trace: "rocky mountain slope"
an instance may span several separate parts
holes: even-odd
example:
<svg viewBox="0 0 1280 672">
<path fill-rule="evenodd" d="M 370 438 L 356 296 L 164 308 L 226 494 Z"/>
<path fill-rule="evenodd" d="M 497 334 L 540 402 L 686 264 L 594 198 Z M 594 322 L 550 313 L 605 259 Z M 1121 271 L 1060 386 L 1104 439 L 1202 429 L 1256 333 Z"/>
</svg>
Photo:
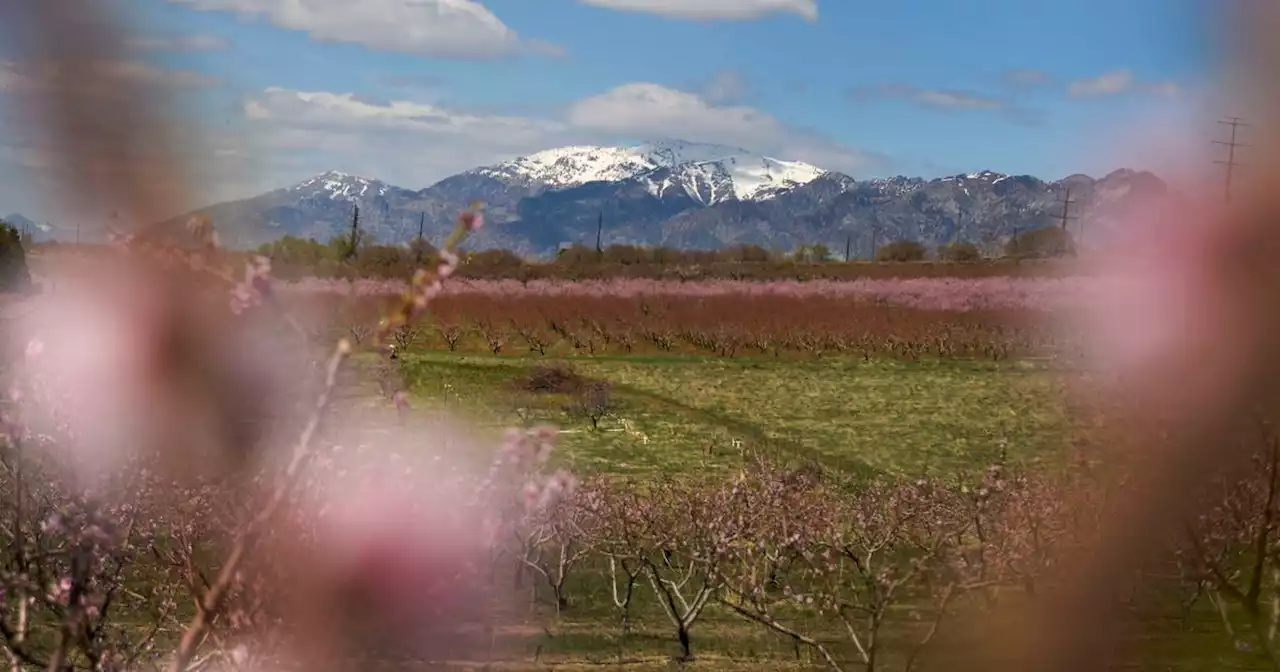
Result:
<svg viewBox="0 0 1280 672">
<path fill-rule="evenodd" d="M 576 146 L 553 149 L 460 173 L 418 191 L 333 171 L 245 200 L 217 204 L 199 211 L 213 218 L 225 243 L 238 247 L 251 247 L 287 234 L 324 239 L 346 232 L 358 203 L 362 228 L 380 242 L 404 242 L 417 235 L 420 224 L 428 237 L 438 240 L 448 232 L 452 217 L 471 200 L 484 200 L 489 225 L 468 244 L 474 249 L 499 246 L 526 254 L 549 255 L 566 242 L 594 245 L 599 225 L 603 242 L 705 248 L 748 242 L 782 250 L 821 242 L 842 257 L 847 246 L 853 256 L 867 256 L 877 245 L 896 239 L 914 239 L 931 246 L 958 239 L 993 248 L 1020 230 L 1057 223 L 1069 190 L 1071 227 L 1105 228 L 1141 199 L 1167 193 L 1166 183 L 1149 173 L 1121 169 L 1099 179 L 1077 174 L 1057 181 L 985 171 L 933 179 L 898 177 L 860 181 L 812 165 L 766 157 L 735 148 L 668 140 L 627 147 Z"/>
</svg>

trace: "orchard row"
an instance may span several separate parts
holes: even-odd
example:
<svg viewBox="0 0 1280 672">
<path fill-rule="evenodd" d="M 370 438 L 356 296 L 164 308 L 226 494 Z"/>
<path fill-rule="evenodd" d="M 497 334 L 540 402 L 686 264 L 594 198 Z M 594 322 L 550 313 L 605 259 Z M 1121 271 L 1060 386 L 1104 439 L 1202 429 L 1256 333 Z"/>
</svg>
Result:
<svg viewBox="0 0 1280 672">
<path fill-rule="evenodd" d="M 339 583 L 332 587 L 271 553 L 245 568 L 215 629 L 210 657 L 270 656 L 272 645 L 302 635 L 282 625 L 281 608 L 339 599 L 342 645 L 368 658 L 408 654 L 423 660 L 534 660 L 556 631 L 599 637 L 622 656 L 658 646 L 685 658 L 772 643 L 772 659 L 793 645 L 796 657 L 834 671 L 931 669 L 975 648 L 962 637 L 977 634 L 993 646 L 989 631 L 966 632 L 963 625 L 997 609 L 1033 601 L 1049 602 L 1077 587 L 1073 560 L 1100 544 L 1118 487 L 1083 462 L 1038 474 L 998 462 L 966 478 L 888 477 L 855 483 L 816 468 L 783 466 L 745 452 L 743 469 L 733 476 L 685 475 L 642 484 L 601 477 L 549 492 L 502 486 L 474 502 L 487 511 L 483 525 L 448 527 L 444 521 L 469 520 L 468 477 L 441 475 L 441 466 L 402 454 L 387 468 L 335 450 L 321 451 L 306 484 L 315 497 L 365 495 L 366 488 L 418 483 L 402 493 L 451 505 L 430 509 L 435 526 L 415 530 L 427 545 L 408 547 L 410 511 L 353 539 L 358 542 L 392 531 L 361 565 L 322 542 L 335 520 L 301 512 L 270 532 L 266 548 L 302 546 L 316 564 L 337 566 Z M 0 575 L 1 595 L 51 589 L 46 599 L 32 600 L 30 627 L 47 628 L 61 617 L 68 564 L 55 550 L 110 522 L 121 538 L 92 549 L 99 561 L 86 568 L 87 622 L 114 635 L 90 640 L 84 655 L 149 649 L 157 631 L 182 626 L 182 603 L 210 571 L 208 555 L 243 514 L 245 492 L 210 483 L 185 502 L 142 498 L 138 505 L 77 516 L 65 493 L 47 483 L 0 506 L 0 513 L 33 524 L 45 520 L 40 532 L 4 548 L 10 559 L 32 562 L 33 575 Z M 1247 481 L 1207 492 L 1194 520 L 1177 537 L 1177 548 L 1142 585 L 1167 596 L 1181 592 L 1211 601 L 1239 595 L 1247 608 L 1263 608 L 1279 595 L 1274 582 L 1252 582 L 1280 567 L 1274 553 L 1255 560 L 1235 551 L 1274 532 L 1275 453 L 1269 453 Z M 24 643 L 9 636 L 28 627 L 24 610 L 0 609 L 0 648 L 43 661 L 46 641 Z M 438 549 L 438 537 L 476 531 L 484 542 L 473 547 L 449 536 L 448 564 L 407 563 L 420 548 Z M 1264 618 L 1227 632 L 1255 650 L 1277 637 Z M 1126 594 L 1126 612 L 1145 620 L 1185 616 L 1167 611 L 1135 592 Z M 715 624 L 759 631 L 734 643 L 715 636 Z M 509 477 L 547 478 L 532 454 Z M 130 612 L 100 608 L 117 590 Z M 521 629 L 495 650 L 497 630 Z M 406 555 L 383 557 L 398 542 Z"/>
<path fill-rule="evenodd" d="M 550 261 L 531 261 L 505 250 L 486 250 L 464 253 L 456 276 L 469 279 L 556 280 L 663 279 L 682 281 L 728 279 L 759 281 L 889 279 L 920 278 L 1063 277 L 1075 274 L 1070 261 L 1003 259 L 956 261 L 949 260 L 927 261 L 835 261 L 827 259 L 783 258 L 755 248 L 736 248 L 726 251 L 649 251 L 617 245 L 598 254 L 593 250 L 575 249 Z M 399 280 L 409 277 L 416 268 L 433 266 L 436 251 L 428 246 L 368 246 L 351 258 L 341 259 L 334 248 L 319 243 L 285 239 L 260 251 L 271 259 L 277 278 L 294 280 L 311 277 L 352 280 L 361 278 Z M 45 243 L 31 250 L 37 259 L 113 254 L 111 247 Z M 236 257 L 247 257 L 247 253 L 236 253 Z"/>
<path fill-rule="evenodd" d="M 451 294 L 438 297 L 426 321 L 394 331 L 395 344 L 399 350 L 428 349 L 456 352 L 487 352 L 494 355 L 529 354 L 544 356 L 627 354 L 692 354 L 723 357 L 855 356 L 915 359 L 926 357 L 973 357 L 999 360 L 1019 356 L 1073 356 L 1079 354 L 1079 341 L 1045 324 L 1043 315 L 1026 311 L 996 310 L 944 311 L 857 302 L 840 297 L 812 296 L 801 298 L 778 295 L 658 296 L 619 297 L 526 294 L 517 296 Z M 358 345 L 367 345 L 387 300 L 347 299 L 332 295 L 297 297 L 299 309 L 324 315 L 324 329 L 350 338 Z"/>
<path fill-rule="evenodd" d="M 993 278 L 936 278 L 785 281 L 758 282 L 745 280 L 679 281 L 657 279 L 567 280 L 472 280 L 452 277 L 444 290 L 445 294 L 476 295 L 514 299 L 551 296 L 640 298 L 670 296 L 698 298 L 736 296 L 802 299 L 817 297 L 841 299 L 849 303 L 869 303 L 953 311 L 1020 309 L 1040 311 L 1083 308 L 1093 304 L 1108 291 L 1109 285 L 1097 278 Z M 291 294 L 335 294 L 373 298 L 404 292 L 407 286 L 405 282 L 364 280 L 354 282 L 330 279 L 307 278 L 282 284 L 282 289 Z"/>
</svg>

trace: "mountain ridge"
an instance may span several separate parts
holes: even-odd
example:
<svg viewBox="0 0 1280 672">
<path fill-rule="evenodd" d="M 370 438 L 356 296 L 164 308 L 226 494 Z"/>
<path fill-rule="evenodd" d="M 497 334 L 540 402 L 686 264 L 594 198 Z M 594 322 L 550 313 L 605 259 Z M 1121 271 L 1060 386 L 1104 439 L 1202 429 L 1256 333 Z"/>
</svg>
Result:
<svg viewBox="0 0 1280 672">
<path fill-rule="evenodd" d="M 714 248 L 747 242 L 781 250 L 819 242 L 857 257 L 870 255 L 878 244 L 905 238 L 931 245 L 963 240 L 992 250 L 1019 231 L 1057 223 L 1068 189 L 1072 200 L 1071 222 L 1093 231 L 1111 226 L 1138 202 L 1169 194 L 1168 184 L 1152 173 L 1121 168 L 1099 178 L 1077 173 L 1055 181 L 988 170 L 931 178 L 899 176 L 861 180 L 807 163 L 778 159 L 731 147 L 663 139 L 620 147 L 581 145 L 555 148 L 455 174 L 419 190 L 401 187 L 373 178 L 332 170 L 250 198 L 214 204 L 164 223 L 176 227 L 197 213 L 212 218 L 225 244 L 245 249 L 288 235 L 326 240 L 348 230 L 354 206 L 359 205 L 362 227 L 381 243 L 405 243 L 417 234 L 420 226 L 431 240 L 446 236 L 457 212 L 476 199 L 485 202 L 487 224 L 467 245 L 473 249 L 501 247 L 527 255 L 547 256 L 566 243 L 594 244 L 599 225 L 602 242 L 690 248 Z"/>
</svg>

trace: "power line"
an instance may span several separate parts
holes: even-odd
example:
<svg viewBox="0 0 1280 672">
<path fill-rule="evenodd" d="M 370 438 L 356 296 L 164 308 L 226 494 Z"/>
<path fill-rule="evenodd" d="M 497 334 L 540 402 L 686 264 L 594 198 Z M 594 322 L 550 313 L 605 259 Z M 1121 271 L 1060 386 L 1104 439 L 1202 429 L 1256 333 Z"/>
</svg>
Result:
<svg viewBox="0 0 1280 672">
<path fill-rule="evenodd" d="M 1231 127 L 1230 141 L 1226 142 L 1216 140 L 1212 143 L 1228 147 L 1228 159 L 1224 161 L 1215 161 L 1216 164 L 1226 165 L 1226 171 L 1224 193 L 1224 202 L 1230 203 L 1232 182 L 1235 167 L 1243 165 L 1235 161 L 1235 152 L 1237 147 L 1249 147 L 1249 145 L 1237 142 L 1237 132 L 1239 127 L 1247 127 L 1252 126 L 1238 117 L 1229 117 L 1216 123 Z"/>
</svg>

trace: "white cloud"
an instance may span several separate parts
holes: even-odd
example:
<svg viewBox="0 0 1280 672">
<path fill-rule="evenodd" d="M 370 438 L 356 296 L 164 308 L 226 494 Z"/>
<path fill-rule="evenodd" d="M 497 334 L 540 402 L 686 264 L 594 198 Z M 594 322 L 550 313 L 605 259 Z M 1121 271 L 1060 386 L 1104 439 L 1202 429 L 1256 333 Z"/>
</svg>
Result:
<svg viewBox="0 0 1280 672">
<path fill-rule="evenodd" d="M 625 11 L 649 13 L 676 19 L 730 20 L 743 20 L 756 19 L 772 13 L 789 13 L 798 15 L 809 21 L 816 21 L 818 17 L 817 0 L 578 0 L 582 4 Z"/>
<path fill-rule="evenodd" d="M 960 110 L 997 110 L 1007 108 L 1007 102 L 999 99 L 967 91 L 948 89 L 927 89 L 899 83 L 891 83 L 872 86 L 853 87 L 848 94 L 855 100 L 861 101 L 878 98 L 906 100 L 920 106 L 937 110 L 949 111 Z"/>
<path fill-rule="evenodd" d="M 250 120 L 284 122 L 296 127 L 324 130 L 392 131 L 401 133 L 470 140 L 488 138 L 497 143 L 512 143 L 519 146 L 541 139 L 561 128 L 557 123 L 516 117 L 459 113 L 431 105 L 405 101 L 394 101 L 384 104 L 362 101 L 352 94 L 340 94 L 328 92 L 301 92 L 272 87 L 266 90 L 262 95 L 245 103 L 245 113 Z"/>
<path fill-rule="evenodd" d="M 1117 95 L 1141 91 L 1167 96 L 1175 96 L 1181 90 L 1175 82 L 1141 82 L 1130 69 L 1117 69 L 1092 78 L 1085 78 L 1072 81 L 1068 86 L 1068 94 L 1075 98 L 1092 98 Z"/>
<path fill-rule="evenodd" d="M 218 36 L 194 34 L 188 35 L 137 37 L 126 39 L 126 45 L 134 49 L 145 51 L 173 51 L 186 52 L 219 51 L 227 49 L 229 45 L 226 40 Z"/>
<path fill-rule="evenodd" d="M 1094 97 L 1119 94 L 1131 90 L 1136 82 L 1134 75 L 1130 70 L 1121 69 L 1101 74 L 1096 77 L 1077 80 L 1070 83 L 1068 89 L 1069 96 L 1077 97 Z"/>
<path fill-rule="evenodd" d="M 190 128 L 167 137 L 178 139 L 169 145 L 190 172 L 182 179 L 198 188 L 195 205 L 255 195 L 330 169 L 366 175 L 408 188 L 422 188 L 454 173 L 554 147 L 575 144 L 626 143 L 651 138 L 672 138 L 732 145 L 784 159 L 803 160 L 825 168 L 859 174 L 883 160 L 812 132 L 790 126 L 765 112 L 746 106 L 715 105 L 701 96 L 653 84 L 628 84 L 579 101 L 554 114 L 520 116 L 455 108 L 409 100 L 378 101 L 347 93 L 271 88 L 248 97 L 243 103 L 243 118 L 225 127 Z M 43 179 L 53 194 L 59 178 L 47 168 L 52 147 L 25 141 L 2 162 L 11 174 L 25 163 L 29 179 Z M 148 163 L 156 147 L 138 153 L 141 163 Z M 17 203 L 5 207 L 22 209 Z"/>
<path fill-rule="evenodd" d="M 315 40 L 359 44 L 374 50 L 441 57 L 487 59 L 520 52 L 554 55 L 562 53 L 560 47 L 536 40 L 524 41 L 481 3 L 471 0 L 306 0 L 168 0 L 204 11 L 229 11 L 248 16 L 261 17 L 282 28 L 306 32 Z"/>
<path fill-rule="evenodd" d="M 568 122 L 578 128 L 623 137 L 677 137 L 692 141 L 710 142 L 741 147 L 789 160 L 803 160 L 827 169 L 858 173 L 882 163 L 884 158 L 846 147 L 828 138 L 793 128 L 761 110 L 746 106 L 718 106 L 701 96 L 651 83 L 631 83 L 576 103 L 569 109 Z"/>
<path fill-rule="evenodd" d="M 572 141 L 573 136 L 563 121 L 472 112 L 409 101 L 369 102 L 349 93 L 311 92 L 272 88 L 245 101 L 244 109 L 255 143 L 252 154 L 259 157 L 293 156 L 292 164 L 272 170 L 276 180 L 244 195 L 251 195 L 330 168 L 366 175 L 411 188 L 422 187 L 454 173 Z"/>
<path fill-rule="evenodd" d="M 653 83 L 633 83 L 620 86 L 605 93 L 579 101 L 572 106 L 569 113 L 569 121 L 578 127 L 629 135 L 661 135 L 676 129 L 683 129 L 688 135 L 714 142 L 731 144 L 746 138 L 775 137 L 782 132 L 782 125 L 774 118 L 754 108 L 743 106 L 716 106 L 696 94 L 675 90 Z"/>
<path fill-rule="evenodd" d="M 855 150 L 816 133 L 790 127 L 767 113 L 746 106 L 718 106 L 697 95 L 653 84 L 635 82 L 571 104 L 563 114 L 545 118 L 472 112 L 410 101 L 368 101 L 349 93 L 309 92 L 272 88 L 245 101 L 244 113 L 255 129 L 259 149 L 268 156 L 289 155 L 298 160 L 271 186 L 279 186 L 322 170 L 336 169 L 375 177 L 407 187 L 422 187 L 463 170 L 562 145 L 618 143 L 653 138 L 674 138 L 736 146 L 784 159 L 807 161 L 825 168 L 858 173 L 882 163 L 884 158 Z"/>
</svg>

